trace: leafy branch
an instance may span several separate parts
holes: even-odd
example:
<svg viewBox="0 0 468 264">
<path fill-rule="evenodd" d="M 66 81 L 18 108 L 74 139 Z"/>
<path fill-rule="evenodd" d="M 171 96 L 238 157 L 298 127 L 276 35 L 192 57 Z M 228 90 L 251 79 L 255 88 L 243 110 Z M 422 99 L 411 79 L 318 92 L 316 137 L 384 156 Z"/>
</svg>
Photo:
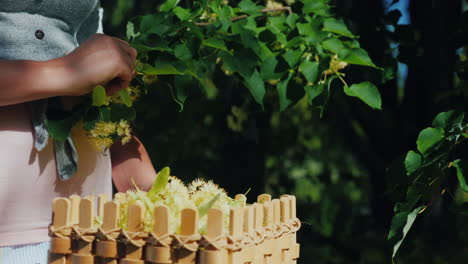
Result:
<svg viewBox="0 0 468 264">
<path fill-rule="evenodd" d="M 447 170 L 455 168 L 460 190 L 468 193 L 468 164 L 464 159 L 460 158 L 453 160 L 449 158 L 457 155 L 456 149 L 466 138 L 466 131 L 468 127 L 468 123 L 463 113 L 452 110 L 447 112 L 443 112 L 437 115 L 433 122 L 431 127 L 426 128 L 419 133 L 416 143 L 417 149 L 409 151 L 406 155 L 402 165 L 404 166 L 407 179 L 407 183 L 404 187 L 406 191 L 406 196 L 405 200 L 400 202 L 395 205 L 395 214 L 393 218 L 388 237 L 389 240 L 395 241 L 395 245 L 393 251 L 393 258 L 395 257 L 406 235 L 412 226 L 417 216 L 422 213 L 433 204 L 434 199 L 439 199 L 447 190 L 444 183 L 447 179 L 447 175 L 452 174 Z M 396 175 L 390 172 L 389 177 L 400 177 L 403 175 Z M 389 172 L 397 171 L 391 168 Z"/>
<path fill-rule="evenodd" d="M 263 109 L 268 89 L 276 90 L 276 100 L 271 103 L 279 105 L 279 110 L 283 111 L 306 96 L 310 104 L 323 109 L 332 91 L 326 88 L 320 77 L 325 75 L 337 65 L 343 64 L 364 66 L 379 69 L 372 61 L 365 50 L 361 48 L 356 36 L 350 31 L 342 20 L 334 18 L 327 0 L 301 0 L 291 6 L 263 6 L 250 0 L 243 0 L 236 4 L 228 3 L 219 0 L 194 2 L 190 9 L 178 6 L 176 1 L 168 0 L 161 5 L 159 12 L 133 18 L 127 26 L 127 36 L 130 43 L 142 54 L 140 71 L 146 79 L 158 75 L 156 86 L 163 87 L 171 87 L 174 100 L 180 105 L 181 111 L 192 89 L 198 85 L 210 99 L 219 92 L 218 84 L 214 80 L 215 74 L 220 71 L 243 85 L 250 93 L 254 101 Z M 349 96 L 356 97 L 377 110 L 381 108 L 381 99 L 377 88 L 369 82 L 348 86 L 345 81 L 344 92 Z M 273 16 L 267 16 L 260 21 L 256 18 L 275 12 Z M 211 20 L 206 22 L 193 21 L 200 19 Z"/>
<path fill-rule="evenodd" d="M 261 10 L 262 13 L 266 13 L 278 11 L 288 11 L 290 15 L 291 13 L 292 15 L 292 11 L 291 7 L 287 6 L 286 7 L 270 8 L 265 8 Z M 231 20 L 232 22 L 243 19 L 247 18 L 250 15 L 243 15 L 239 16 L 231 18 Z M 206 26 L 214 24 L 211 22 L 198 22 L 194 24 L 198 26 Z"/>
</svg>

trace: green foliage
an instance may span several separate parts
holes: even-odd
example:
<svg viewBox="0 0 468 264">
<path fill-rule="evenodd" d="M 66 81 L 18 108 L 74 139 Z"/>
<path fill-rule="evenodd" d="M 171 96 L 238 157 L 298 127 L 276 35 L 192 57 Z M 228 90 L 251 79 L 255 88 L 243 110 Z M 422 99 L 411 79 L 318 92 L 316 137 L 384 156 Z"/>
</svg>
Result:
<svg viewBox="0 0 468 264">
<path fill-rule="evenodd" d="M 239 2 L 207 1 L 196 1 L 185 7 L 179 6 L 177 0 L 167 0 L 160 5 L 157 12 L 133 18 L 127 25 L 127 37 L 131 44 L 140 52 L 143 65 L 139 70 L 144 76 L 165 75 L 159 81 L 159 87 L 172 87 L 173 97 L 182 110 L 190 90 L 197 86 L 201 87 L 208 96 L 222 84 L 212 81 L 219 70 L 223 71 L 227 76 L 246 87 L 257 104 L 263 108 L 267 91 L 276 86 L 276 96 L 281 112 L 296 103 L 307 94 L 312 105 L 313 99 L 324 92 L 323 86 L 329 82 L 328 75 L 338 75 L 340 70 L 346 67 L 346 63 L 372 67 L 376 67 L 365 50 L 360 47 L 355 35 L 349 30 L 343 20 L 331 17 L 331 11 L 327 0 L 316 1 L 302 0 L 289 7 L 278 3 L 266 9 L 258 2 L 243 0 Z M 357 97 L 376 109 L 380 109 L 380 95 L 376 87 L 367 82 L 357 86 L 351 86 L 356 92 L 346 94 Z M 182 85 L 178 75 L 188 76 Z M 335 67 L 341 62 L 345 63 L 340 68 Z M 323 101 L 319 105 L 323 106 L 327 101 Z"/>
<path fill-rule="evenodd" d="M 468 124 L 463 113 L 452 111 L 439 113 L 432 123 L 434 127 L 426 128 L 419 133 L 416 143 L 417 147 L 417 151 L 412 150 L 408 152 L 404 161 L 404 166 L 409 179 L 406 189 L 406 200 L 395 205 L 395 212 L 389 234 L 388 239 L 394 240 L 399 233 L 401 238 L 395 242 L 393 253 L 394 258 L 402 242 L 412 225 L 418 212 L 423 211 L 432 204 L 434 194 L 443 195 L 445 191 L 444 183 L 447 179 L 450 167 L 455 167 L 460 186 L 463 191 L 468 192 L 467 178 L 468 174 L 465 169 L 465 163 L 459 159 L 451 161 L 458 147 L 464 141 Z"/>
</svg>

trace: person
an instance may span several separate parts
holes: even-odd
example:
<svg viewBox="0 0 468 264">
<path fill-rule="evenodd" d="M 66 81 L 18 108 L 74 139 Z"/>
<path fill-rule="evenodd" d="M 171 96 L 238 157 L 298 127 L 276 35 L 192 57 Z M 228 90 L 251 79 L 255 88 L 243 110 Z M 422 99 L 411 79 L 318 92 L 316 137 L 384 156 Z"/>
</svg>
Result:
<svg viewBox="0 0 468 264">
<path fill-rule="evenodd" d="M 102 34 L 102 11 L 99 0 L 24 0 L 18 1 L 0 0 L 0 264 L 26 264 L 47 263 L 48 227 L 51 221 L 51 202 L 56 197 L 66 197 L 73 194 L 83 196 L 104 193 L 112 194 L 112 179 L 119 192 L 132 188 L 131 177 L 141 189 L 149 189 L 156 175 L 152 164 L 141 142 L 136 138 L 125 146 L 117 145 L 104 152 L 95 151 L 84 135 L 74 135 L 71 147 L 76 151 L 78 164 L 75 173 L 67 174 L 59 173 L 62 162 L 56 142 L 44 136 L 44 102 L 53 97 L 71 98 L 89 94 L 96 85 L 103 85 L 109 94 L 127 87 L 135 74 L 136 50 L 125 41 Z"/>
</svg>

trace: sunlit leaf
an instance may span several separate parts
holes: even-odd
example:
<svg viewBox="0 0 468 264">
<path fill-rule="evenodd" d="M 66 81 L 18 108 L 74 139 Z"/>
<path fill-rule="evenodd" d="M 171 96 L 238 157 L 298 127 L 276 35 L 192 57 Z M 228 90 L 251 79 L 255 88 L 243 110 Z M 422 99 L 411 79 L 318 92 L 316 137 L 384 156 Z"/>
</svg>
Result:
<svg viewBox="0 0 468 264">
<path fill-rule="evenodd" d="M 344 89 L 345 93 L 349 96 L 357 97 L 372 108 L 380 110 L 382 102 L 381 101 L 381 97 L 379 92 L 376 86 L 369 82 L 362 82 L 364 83 L 354 84 L 350 87 L 348 88 L 345 84 Z"/>
<path fill-rule="evenodd" d="M 99 85 L 93 89 L 92 96 L 92 105 L 97 107 L 107 105 L 108 103 L 106 92 L 105 88 L 103 86 Z"/>
<path fill-rule="evenodd" d="M 443 129 L 439 128 L 433 128 L 429 127 L 421 131 L 417 139 L 417 147 L 419 151 L 423 154 L 425 154 L 433 147 L 438 143 L 444 138 L 444 133 Z"/>
<path fill-rule="evenodd" d="M 345 24 L 342 20 L 338 20 L 334 18 L 329 18 L 324 21 L 324 25 L 323 30 L 326 31 L 331 32 L 348 37 L 352 38 L 355 37 L 349 30 Z"/>
<path fill-rule="evenodd" d="M 170 168 L 168 167 L 164 167 L 157 175 L 155 180 L 151 188 L 148 192 L 149 197 L 157 195 L 160 192 L 165 189 L 168 183 L 169 178 L 170 174 Z"/>
<path fill-rule="evenodd" d="M 341 60 L 350 64 L 360 65 L 364 66 L 368 66 L 376 68 L 378 67 L 373 63 L 368 54 L 365 50 L 361 48 L 359 48 L 355 49 L 349 50 L 349 53 L 343 58 L 339 60 Z"/>
</svg>

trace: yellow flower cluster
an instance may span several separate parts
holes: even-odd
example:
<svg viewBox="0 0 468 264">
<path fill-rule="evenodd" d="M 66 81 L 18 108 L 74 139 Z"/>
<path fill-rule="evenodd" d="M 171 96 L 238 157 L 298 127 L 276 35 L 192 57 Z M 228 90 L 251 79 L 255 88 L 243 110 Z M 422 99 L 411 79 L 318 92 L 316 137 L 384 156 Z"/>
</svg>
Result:
<svg viewBox="0 0 468 264">
<path fill-rule="evenodd" d="M 180 218 L 182 209 L 187 208 L 198 209 L 200 218 L 199 222 L 199 232 L 203 234 L 206 232 L 206 213 L 209 208 L 220 208 L 224 213 L 224 226 L 227 231 L 229 227 L 229 214 L 230 208 L 237 207 L 241 207 L 245 205 L 245 201 L 237 201 L 229 197 L 225 191 L 211 181 L 206 181 L 199 179 L 195 180 L 187 186 L 178 178 L 171 176 L 165 188 L 159 192 L 156 196 L 151 196 L 146 192 L 139 190 L 116 194 L 114 200 L 120 204 L 120 211 L 119 228 L 126 228 L 127 224 L 128 214 L 127 209 L 129 204 L 139 201 L 145 206 L 145 221 L 144 228 L 146 232 L 151 232 L 152 228 L 154 207 L 164 205 L 169 208 L 170 218 L 170 231 L 178 234 L 180 226 Z"/>
<path fill-rule="evenodd" d="M 88 132 L 87 136 L 90 141 L 95 148 L 95 149 L 99 151 L 103 151 L 111 147 L 113 143 L 113 137 L 117 136 L 121 137 L 122 146 L 130 141 L 131 137 L 131 128 L 126 120 L 121 120 L 119 123 L 111 122 L 100 121 L 96 123 L 94 128 Z"/>
<path fill-rule="evenodd" d="M 135 86 L 130 86 L 124 89 L 128 92 L 131 101 L 133 102 L 137 100 L 141 95 L 141 92 L 139 88 Z M 107 98 L 109 102 L 123 104 L 123 102 L 119 94 L 118 93 L 114 93 L 113 95 Z"/>
</svg>

